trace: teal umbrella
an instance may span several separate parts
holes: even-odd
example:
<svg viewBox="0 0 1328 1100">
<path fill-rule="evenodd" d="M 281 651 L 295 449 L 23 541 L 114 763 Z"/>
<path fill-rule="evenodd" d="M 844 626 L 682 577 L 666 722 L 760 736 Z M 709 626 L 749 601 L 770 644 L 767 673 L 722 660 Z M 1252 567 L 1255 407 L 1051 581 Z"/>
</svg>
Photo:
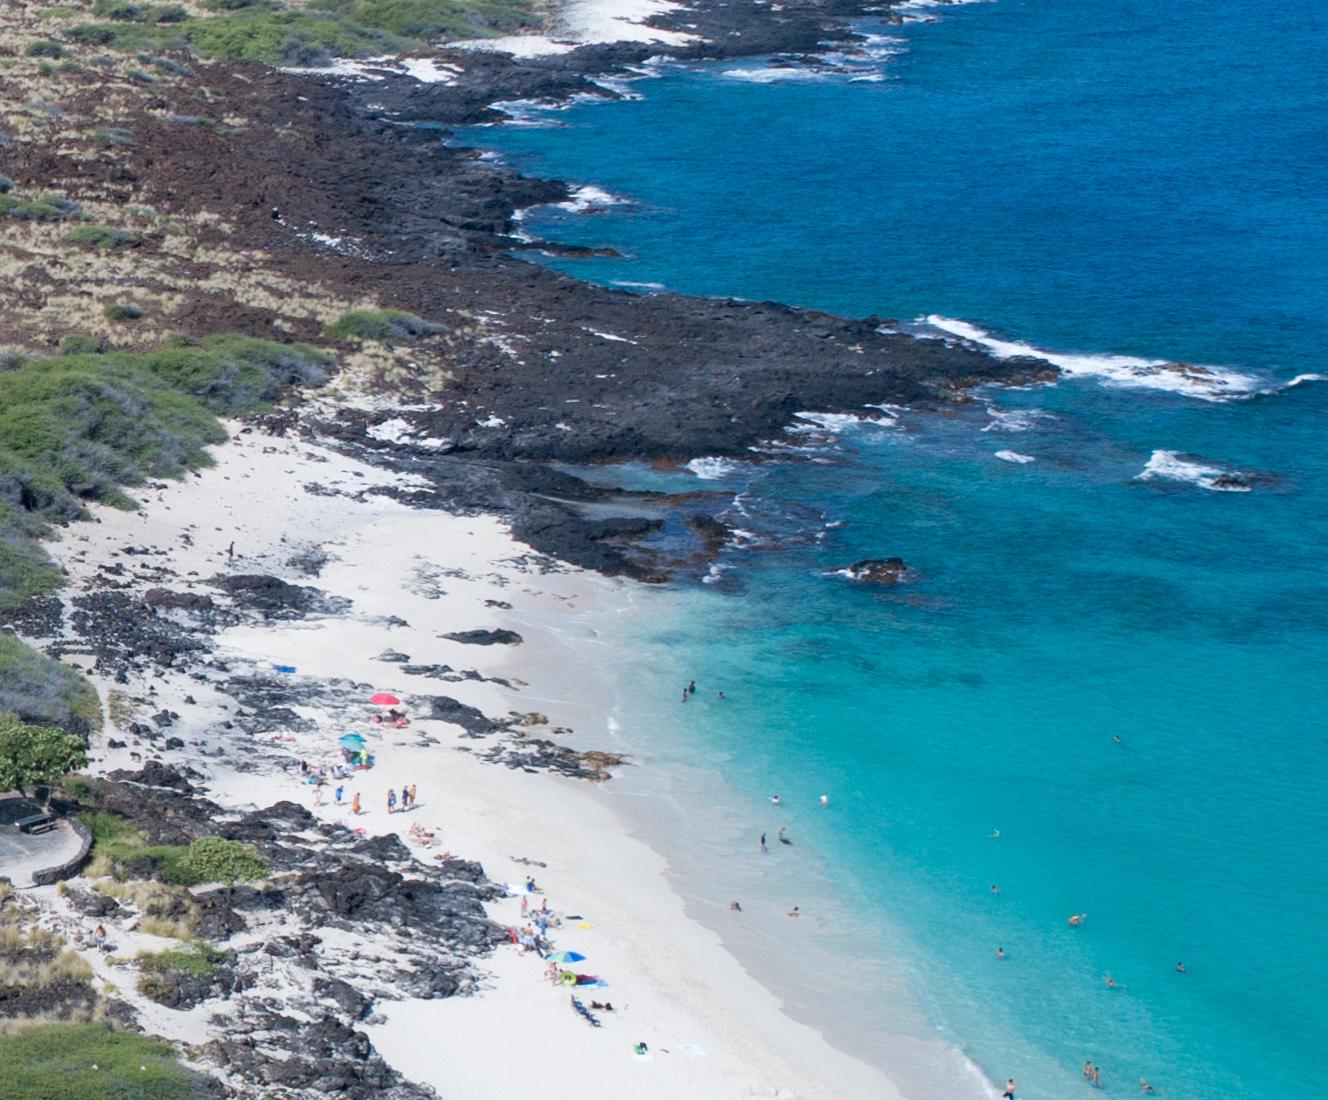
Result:
<svg viewBox="0 0 1328 1100">
<path fill-rule="evenodd" d="M 364 748 L 367 743 L 362 735 L 354 733 L 349 733 L 342 736 L 339 743 L 343 747 L 352 750 L 358 750 Z"/>
<path fill-rule="evenodd" d="M 546 957 L 546 961 L 552 962 L 558 964 L 583 962 L 587 958 L 583 955 L 574 951 L 559 951 L 551 954 Z"/>
</svg>

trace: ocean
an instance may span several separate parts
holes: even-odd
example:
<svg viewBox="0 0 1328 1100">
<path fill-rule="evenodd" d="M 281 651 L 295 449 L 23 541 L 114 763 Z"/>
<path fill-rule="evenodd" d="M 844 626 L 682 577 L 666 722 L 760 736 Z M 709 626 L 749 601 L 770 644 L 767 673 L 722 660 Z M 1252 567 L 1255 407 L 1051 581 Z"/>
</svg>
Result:
<svg viewBox="0 0 1328 1100">
<path fill-rule="evenodd" d="M 703 581 L 648 598 L 651 613 L 617 625 L 615 736 L 666 779 L 652 791 L 664 846 L 697 914 L 720 927 L 754 969 L 781 972 L 790 1006 L 855 1051 L 898 1065 L 911 1096 L 961 1096 L 924 1037 L 935 1034 L 993 1082 L 1015 1077 L 1026 1100 L 1061 1100 L 1085 1088 L 1083 1062 L 1098 1064 L 1105 1091 L 1137 1094 L 1141 1076 L 1172 1100 L 1309 1097 L 1321 1093 L 1318 1045 L 1328 1030 L 1328 722 L 1328 445 L 1328 364 L 1328 10 L 1316 3 L 997 0 L 912 8 L 905 26 L 864 23 L 865 50 L 836 57 L 654 66 L 623 101 L 520 111 L 520 123 L 465 134 L 528 172 L 582 183 L 581 202 L 529 212 L 526 229 L 561 241 L 616 248 L 622 259 L 544 260 L 610 286 L 763 299 L 888 319 L 936 338 L 972 337 L 1004 355 L 1035 348 L 1066 368 L 1057 385 L 984 391 L 946 414 L 884 409 L 876 420 L 821 417 L 779 454 L 696 462 L 687 471 L 599 471 L 626 484 L 716 492 L 739 535 Z M 901 556 L 911 572 L 897 587 L 864 586 L 838 573 L 856 559 Z M 726 909 L 739 892 L 747 900 L 741 924 Z"/>
</svg>

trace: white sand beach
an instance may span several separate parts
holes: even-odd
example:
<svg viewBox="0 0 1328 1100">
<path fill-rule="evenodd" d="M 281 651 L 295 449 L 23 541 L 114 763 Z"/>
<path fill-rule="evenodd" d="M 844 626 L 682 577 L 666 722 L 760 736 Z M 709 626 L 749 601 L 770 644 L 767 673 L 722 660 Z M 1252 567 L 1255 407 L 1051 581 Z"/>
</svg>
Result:
<svg viewBox="0 0 1328 1100">
<path fill-rule="evenodd" d="M 450 43 L 450 47 L 508 53 L 518 57 L 529 57 L 567 52 L 579 46 L 620 42 L 660 43 L 666 45 L 684 45 L 697 40 L 697 36 L 684 32 L 660 29 L 647 25 L 652 16 L 686 10 L 686 5 L 668 0 L 569 0 L 559 6 L 548 33 L 513 35 L 484 39 L 471 39 Z"/>
<path fill-rule="evenodd" d="M 182 714 L 173 730 L 186 748 L 160 754 L 206 774 L 209 797 L 228 808 L 253 810 L 286 798 L 373 835 L 395 831 L 427 862 L 435 851 L 411 839 L 410 826 L 433 831 L 441 849 L 482 862 L 490 878 L 520 887 L 529 872 L 543 892 L 525 895 L 534 908 L 546 902 L 562 923 L 550 931 L 556 947 L 587 956 L 576 969 L 605 978 L 578 996 L 615 1005 L 594 1029 L 572 1009 L 568 988 L 549 983 L 541 958 L 506 945 L 481 964 L 487 976 L 478 995 L 433 1001 L 382 1001 L 366 1030 L 382 1055 L 409 1078 L 456 1097 L 639 1097 L 892 1097 L 902 1095 L 879 1071 L 835 1049 L 815 1030 L 785 1016 L 778 999 L 745 971 L 710 930 L 687 918 L 661 856 L 629 834 L 594 783 L 482 762 L 476 754 L 493 744 L 466 739 L 458 726 L 414 715 L 409 728 L 386 731 L 370 724 L 368 704 L 353 713 L 302 712 L 319 726 L 316 733 L 275 734 L 272 744 L 289 756 L 290 770 L 237 771 L 219 720 L 224 700 L 184 675 L 169 673 L 153 681 L 157 700 Z M 181 481 L 141 490 L 137 512 L 98 508 L 94 522 L 70 526 L 52 552 L 76 585 L 105 566 L 144 561 L 173 573 L 172 587 L 200 586 L 217 572 L 270 573 L 351 601 L 349 611 L 327 617 L 231 627 L 218 636 L 218 654 L 237 667 L 294 667 L 295 678 L 352 680 L 396 693 L 410 712 L 412 696 L 446 694 L 493 717 L 544 709 L 553 727 L 561 718 L 547 703 L 575 681 L 583 708 L 604 683 L 583 646 L 598 616 L 623 604 L 623 583 L 549 564 L 513 539 L 498 519 L 413 510 L 371 490 L 392 476 L 317 447 L 247 429 L 214 451 L 217 465 Z M 317 807 L 295 764 L 330 760 L 347 729 L 367 735 L 377 766 L 347 783 L 344 802 L 359 792 L 364 811 L 355 819 L 329 796 Z M 485 680 L 440 683 L 376 658 L 390 650 L 418 664 L 441 664 L 511 681 L 511 688 Z M 198 1041 L 199 1015 L 153 1007 L 151 1023 L 167 1035 Z M 479 628 L 516 630 L 524 645 L 475 646 L 439 638 L 440 634 Z M 135 766 L 128 748 L 109 750 L 105 741 L 124 734 L 109 725 L 94 747 L 96 771 Z M 287 564 L 292 555 L 316 546 L 331 556 L 317 577 L 303 577 Z M 388 815 L 387 788 L 414 784 L 418 808 Z M 521 898 L 515 894 L 490 906 L 493 919 L 507 926 L 521 923 Z"/>
</svg>

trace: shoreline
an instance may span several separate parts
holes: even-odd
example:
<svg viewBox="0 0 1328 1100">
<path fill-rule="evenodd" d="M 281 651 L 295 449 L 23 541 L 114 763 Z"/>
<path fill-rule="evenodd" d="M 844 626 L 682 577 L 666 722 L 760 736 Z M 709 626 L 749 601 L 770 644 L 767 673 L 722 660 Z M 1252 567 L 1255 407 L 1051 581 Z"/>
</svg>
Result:
<svg viewBox="0 0 1328 1100">
<path fill-rule="evenodd" d="M 556 945 L 584 952 L 612 983 L 596 993 L 622 1006 L 600 1032 L 587 1028 L 542 976 L 542 963 L 505 947 L 478 966 L 485 991 L 476 997 L 380 1002 L 381 1021 L 367 1032 L 390 1064 L 421 1083 L 449 1090 L 468 1084 L 467 1095 L 506 1095 L 527 1080 L 528 1064 L 502 1060 L 502 1044 L 516 1026 L 525 1052 L 556 1060 L 575 1048 L 579 1072 L 566 1093 L 554 1081 L 541 1088 L 549 1096 L 582 1095 L 591 1081 L 601 1093 L 855 1097 L 899 1095 L 879 1071 L 833 1048 L 819 1032 L 786 1016 L 778 999 L 743 968 L 714 932 L 692 918 L 668 880 L 666 859 L 625 829 L 609 802 L 567 779 L 482 763 L 470 748 L 457 728 L 416 716 L 408 730 L 369 735 L 382 760 L 362 781 L 367 812 L 346 824 L 408 835 L 403 818 L 382 813 L 377 787 L 407 777 L 420 785 L 420 808 L 409 818 L 439 832 L 444 846 L 483 864 L 491 876 L 518 884 L 525 868 L 509 861 L 517 852 L 550 864 L 536 873 L 556 910 L 575 909 L 592 927 L 561 930 Z M 417 686 L 395 663 L 374 660 L 383 645 L 397 650 L 429 645 L 428 659 L 474 659 L 483 675 L 509 679 L 528 667 L 570 680 L 579 675 L 568 660 L 584 653 L 584 642 L 522 617 L 521 605 L 589 600 L 588 623 L 623 583 L 563 570 L 544 577 L 494 518 L 454 518 L 372 497 L 335 504 L 340 521 L 299 551 L 330 543 L 333 556 L 315 580 L 328 597 L 351 599 L 351 608 L 322 619 L 236 623 L 216 635 L 218 659 L 261 667 L 294 661 L 296 681 L 373 683 L 405 692 Z M 262 502 L 246 480 L 269 484 L 279 467 L 289 478 L 371 482 L 376 472 L 330 453 L 253 432 L 220 446 L 217 465 L 193 479 L 151 491 L 139 513 L 100 512 L 96 526 L 71 528 L 56 549 L 76 585 L 100 574 L 131 537 L 159 573 L 179 578 L 225 557 L 225 546 L 236 536 L 236 569 L 269 568 L 291 552 L 282 515 L 245 506 Z M 168 764 L 204 769 L 211 797 L 230 810 L 254 810 L 275 800 L 294 799 L 325 821 L 347 820 L 344 810 L 314 806 L 294 776 L 274 769 L 268 749 L 237 768 L 218 722 L 217 698 L 187 708 L 191 678 L 182 672 L 155 679 L 157 701 L 184 712 L 174 729 L 187 747 L 156 753 Z M 469 680 L 446 685 L 447 693 L 494 716 L 512 704 L 541 707 L 556 694 Z M 531 629 L 530 647 L 508 653 L 436 640 L 439 628 L 490 628 L 501 625 Z M 299 712 L 321 728 L 271 745 L 290 761 L 332 742 L 342 716 L 311 705 Z M 208 1027 L 157 1009 L 151 1023 L 168 1037 L 201 1043 Z M 133 746 L 105 748 L 117 731 L 110 728 L 98 744 L 98 771 L 132 765 Z M 488 906 L 501 925 L 518 920 L 516 896 Z M 449 549 L 426 557 L 440 571 L 420 574 L 420 539 Z M 632 1057 L 631 1044 L 648 1042 L 654 1064 Z M 201 519 L 237 517 L 206 533 Z M 515 610 L 486 608 L 484 600 L 511 602 Z"/>
</svg>

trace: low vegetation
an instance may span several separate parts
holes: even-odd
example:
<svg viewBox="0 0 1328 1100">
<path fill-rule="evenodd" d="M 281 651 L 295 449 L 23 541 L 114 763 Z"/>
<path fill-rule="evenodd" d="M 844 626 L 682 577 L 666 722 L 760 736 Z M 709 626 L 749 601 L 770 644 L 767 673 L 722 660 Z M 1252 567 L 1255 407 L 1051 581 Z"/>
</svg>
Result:
<svg viewBox="0 0 1328 1100">
<path fill-rule="evenodd" d="M 150 845 L 145 835 L 119 818 L 103 811 L 84 811 L 79 816 L 93 836 L 93 863 L 88 873 L 123 876 L 127 870 L 133 870 L 138 878 L 154 876 L 167 884 L 184 887 L 213 883 L 231 885 L 264 877 L 268 871 L 267 863 L 251 848 L 239 842 L 213 836 L 199 838 L 187 845 Z M 148 910 L 151 905 L 138 898 L 132 898 L 141 909 Z M 115 896 L 126 896 L 108 887 L 102 891 Z"/>
<path fill-rule="evenodd" d="M 142 235 L 132 230 L 103 225 L 88 224 L 76 227 L 66 234 L 65 240 L 72 244 L 85 245 L 103 249 L 109 249 L 138 245 L 142 240 Z"/>
<path fill-rule="evenodd" d="M 0 634 L 0 712 L 16 713 L 34 721 L 53 724 L 65 728 L 85 728 L 100 724 L 100 713 L 97 695 L 91 683 L 76 671 L 30 648 L 11 635 Z M 52 569 L 44 560 L 33 567 L 37 571 Z"/>
<path fill-rule="evenodd" d="M 336 340 L 356 339 L 392 343 L 433 334 L 441 330 L 441 326 L 404 311 L 393 309 L 364 309 L 347 312 L 326 328 L 326 336 Z"/>
<path fill-rule="evenodd" d="M 50 1100 L 186 1100 L 200 1095 L 197 1077 L 179 1064 L 174 1049 L 166 1042 L 96 1024 L 42 1024 L 0 1038 L 0 1078 L 5 1096 Z"/>
<path fill-rule="evenodd" d="M 120 0 L 99 0 L 92 13 L 103 22 L 79 24 L 66 30 L 66 38 L 75 42 L 130 51 L 187 49 L 203 57 L 293 65 L 316 64 L 333 57 L 361 57 L 393 52 L 417 52 L 441 41 L 506 34 L 535 24 L 538 20 L 531 0 L 312 0 L 304 4 L 262 0 L 211 0 L 208 14 L 194 16 L 174 5 L 139 4 Z"/>
<path fill-rule="evenodd" d="M 215 972 L 225 954 L 206 941 L 196 940 L 186 945 L 154 953 L 141 954 L 136 961 L 142 975 L 165 975 L 176 974 L 192 977 L 205 977 Z"/>
<path fill-rule="evenodd" d="M 0 194 L 0 217 L 6 217 L 29 221 L 55 221 L 77 218 L 81 212 L 78 204 L 70 200 L 58 197 L 42 196 L 25 199 L 8 191 Z"/>
</svg>

